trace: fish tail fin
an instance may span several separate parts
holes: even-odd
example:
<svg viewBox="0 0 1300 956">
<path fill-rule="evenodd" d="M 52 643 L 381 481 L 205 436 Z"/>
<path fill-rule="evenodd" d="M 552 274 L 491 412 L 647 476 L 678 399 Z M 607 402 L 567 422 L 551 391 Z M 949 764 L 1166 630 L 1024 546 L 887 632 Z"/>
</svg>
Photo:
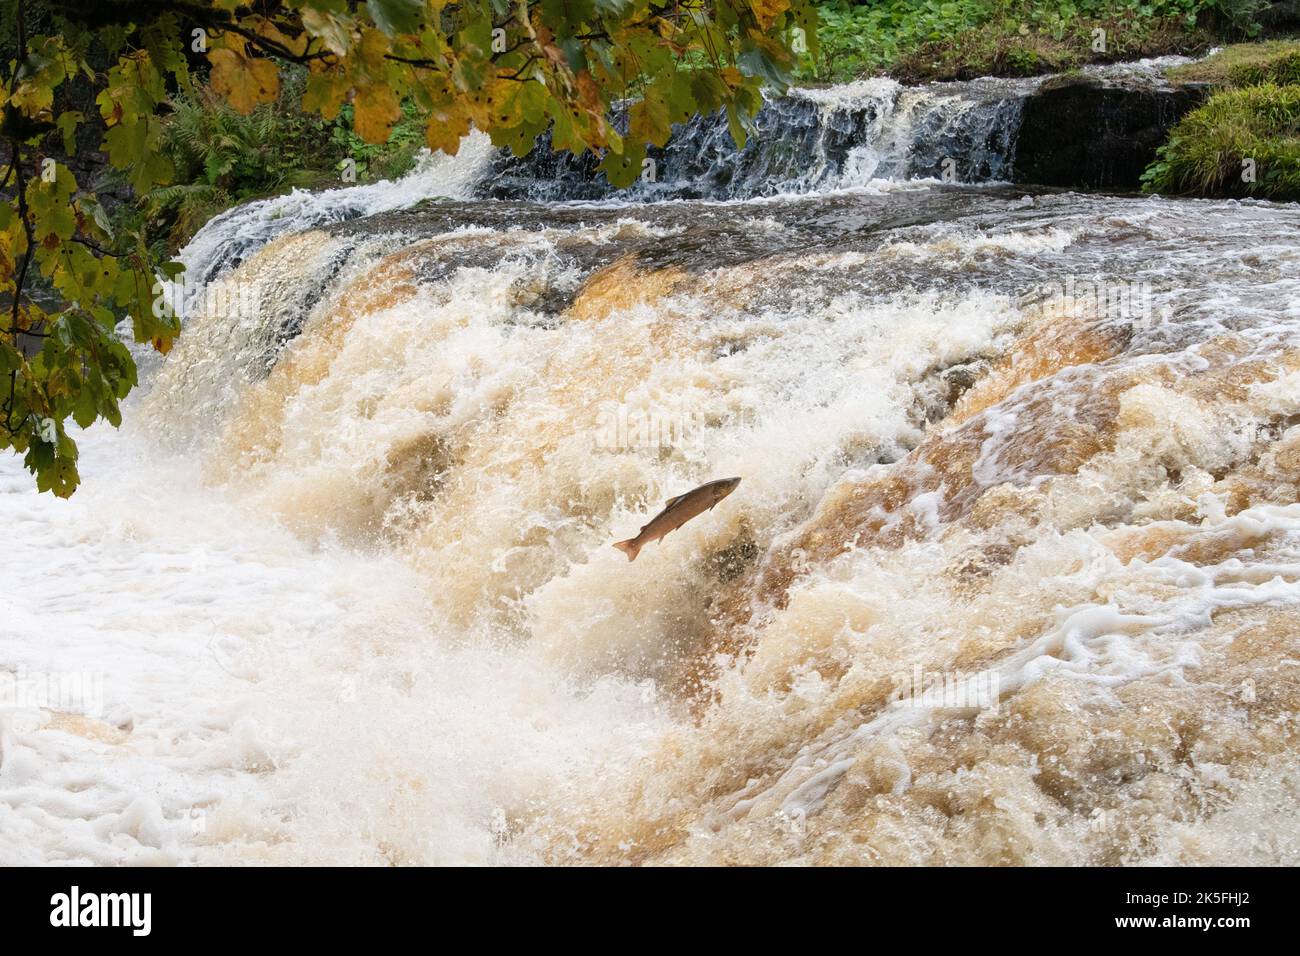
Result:
<svg viewBox="0 0 1300 956">
<path fill-rule="evenodd" d="M 640 550 L 635 538 L 617 542 L 613 546 L 622 551 L 627 555 L 629 562 L 634 561 Z"/>
</svg>

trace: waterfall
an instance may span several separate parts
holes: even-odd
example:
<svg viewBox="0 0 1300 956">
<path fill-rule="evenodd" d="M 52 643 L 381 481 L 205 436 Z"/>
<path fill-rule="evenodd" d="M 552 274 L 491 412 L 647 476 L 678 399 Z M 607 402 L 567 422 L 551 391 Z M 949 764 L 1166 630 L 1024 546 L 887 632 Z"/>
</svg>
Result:
<svg viewBox="0 0 1300 956">
<path fill-rule="evenodd" d="M 237 266 L 250 255 L 276 237 L 317 226 L 344 221 L 408 207 L 428 198 L 466 198 L 488 169 L 493 148 L 485 135 L 475 132 L 464 139 L 455 158 L 423 151 L 412 171 L 398 179 L 320 191 L 294 189 L 287 195 L 241 204 L 214 217 L 200 229 L 176 257 L 185 267 L 184 295 L 172 297 L 172 304 L 180 314 L 186 314 L 188 297 L 198 288 Z"/>
<path fill-rule="evenodd" d="M 1040 80 L 980 80 L 909 88 L 888 79 L 873 79 L 825 89 L 795 89 L 785 96 L 770 98 L 756 118 L 756 130 L 742 150 L 734 146 L 723 114 L 696 118 L 676 128 L 667 148 L 649 150 L 655 173 L 625 190 L 614 190 L 596 170 L 596 158 L 552 152 L 547 135 L 523 160 L 491 147 L 488 138 L 476 132 L 465 139 L 456 157 L 423 155 L 416 169 L 399 180 L 317 192 L 295 190 L 287 196 L 247 203 L 216 216 L 201 229 L 177 257 L 186 267 L 183 295 L 171 297 L 182 314 L 195 288 L 221 276 L 278 235 L 409 207 L 428 199 L 498 198 L 537 201 L 589 200 L 652 201 L 675 199 L 738 199 L 869 186 L 874 182 L 946 177 L 955 182 L 986 182 L 1008 179 L 1021 105 Z"/>
<path fill-rule="evenodd" d="M 985 182 L 1009 178 L 1011 149 L 1024 99 L 1040 80 L 982 80 L 908 88 L 888 79 L 873 79 L 827 89 L 795 89 L 786 96 L 770 98 L 755 119 L 755 132 L 741 150 L 734 147 L 723 113 L 695 118 L 675 128 L 667 147 L 648 151 L 652 165 L 646 175 L 627 190 L 615 191 L 596 169 L 596 159 L 552 151 L 544 135 L 535 150 L 522 160 L 501 152 L 477 190 L 478 195 L 542 201 L 613 198 L 637 201 L 698 198 L 736 199 L 867 186 L 873 181 L 944 177 L 957 182 Z"/>
<path fill-rule="evenodd" d="M 769 134 L 734 151 L 715 119 L 695 120 L 661 156 L 662 176 L 617 199 L 570 160 L 507 160 L 476 137 L 402 181 L 242 206 L 205 226 L 183 256 L 210 292 L 191 300 L 177 345 L 128 403 L 122 428 L 79 435 L 84 484 L 69 502 L 35 494 L 18 458 L 0 459 L 0 523 L 14 532 L 0 556 L 0 691 L 26 694 L 0 714 L 0 863 L 631 864 L 1299 863 L 1296 644 L 1300 613 L 1300 206 L 1163 199 L 1006 186 L 1020 99 L 1035 81 L 979 81 L 911 90 L 874 80 L 772 100 L 760 118 Z M 629 561 L 614 549 L 678 494 L 729 475 L 744 478 L 735 493 Z M 86 671 L 91 699 L 66 703 L 52 678 Z"/>
</svg>

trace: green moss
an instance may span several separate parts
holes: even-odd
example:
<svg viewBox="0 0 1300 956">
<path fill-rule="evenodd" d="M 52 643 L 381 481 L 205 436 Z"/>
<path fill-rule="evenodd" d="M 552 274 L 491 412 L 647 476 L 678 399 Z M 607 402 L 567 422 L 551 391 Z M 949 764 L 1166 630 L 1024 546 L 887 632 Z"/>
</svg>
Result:
<svg viewBox="0 0 1300 956">
<path fill-rule="evenodd" d="M 1111 16 L 1096 18 L 1073 18 L 1044 29 L 1014 20 L 996 20 L 941 40 L 930 41 L 900 59 L 892 71 L 901 79 L 917 82 L 927 80 L 966 79 L 984 75 L 1025 76 L 1068 71 L 1088 63 L 1121 61 L 1174 53 L 1196 53 L 1209 47 L 1210 34 L 1189 25 L 1184 17 L 1148 17 L 1127 9 Z M 1104 31 L 1106 41 L 1104 50 L 1094 50 L 1093 41 L 1097 30 Z"/>
<path fill-rule="evenodd" d="M 1175 68 L 1168 73 L 1169 78 L 1177 82 L 1203 82 L 1221 86 L 1234 85 L 1251 85 L 1271 79 L 1276 82 L 1295 82 L 1296 57 L 1300 57 L 1300 41 L 1286 40 L 1271 40 L 1266 42 L 1233 44 L 1203 60 Z M 1282 81 L 1276 70 L 1290 71 L 1291 79 Z"/>
<path fill-rule="evenodd" d="M 1175 125 L 1167 144 L 1159 150 L 1158 159 L 1143 176 L 1145 189 L 1162 193 L 1300 199 L 1300 85 L 1281 86 L 1269 83 L 1218 93 Z M 1242 178 L 1253 164 L 1253 182 Z"/>
<path fill-rule="evenodd" d="M 1253 86 L 1271 82 L 1279 85 L 1300 84 L 1300 44 L 1296 49 L 1285 52 L 1261 62 L 1238 64 L 1229 70 L 1229 84 L 1235 87 Z"/>
<path fill-rule="evenodd" d="M 1172 131 L 1169 139 L 1143 177 L 1147 191 L 1208 196 L 1248 196 L 1279 199 L 1300 199 L 1300 42 L 1276 40 L 1261 43 L 1233 45 L 1198 63 L 1188 65 L 1171 72 L 1171 78 L 1183 82 L 1205 82 L 1223 88 L 1198 109 L 1187 115 Z"/>
<path fill-rule="evenodd" d="M 835 0 L 819 4 L 821 54 L 805 62 L 797 76 L 800 81 L 841 82 L 882 71 L 906 81 L 968 78 L 981 75 L 1031 75 L 1060 71 L 1088 63 L 1109 62 L 1174 53 L 1200 53 L 1217 37 L 1236 34 L 1222 8 L 1254 1 L 1248 0 L 1059 0 L 1051 4 L 1029 0 L 883 0 L 869 4 Z M 1094 44 L 1097 29 L 1106 31 L 1103 49 Z"/>
</svg>

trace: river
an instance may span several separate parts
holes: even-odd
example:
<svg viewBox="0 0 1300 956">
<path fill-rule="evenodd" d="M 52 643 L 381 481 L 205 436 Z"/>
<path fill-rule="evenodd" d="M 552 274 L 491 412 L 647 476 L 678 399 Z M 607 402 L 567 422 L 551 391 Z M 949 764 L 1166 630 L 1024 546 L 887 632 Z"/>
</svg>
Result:
<svg viewBox="0 0 1300 956">
<path fill-rule="evenodd" d="M 434 864 L 1076 864 L 1300 863 L 1300 764 L 1300 206 L 1035 190 L 1002 182 L 1027 81 L 979 81 L 912 90 L 870 81 L 783 99 L 764 114 L 764 134 L 736 156 L 709 121 L 696 121 L 629 195 L 610 196 L 577 163 L 499 158 L 478 134 L 399 181 L 255 203 L 214 219 L 182 254 L 201 289 L 182 290 L 186 331 L 167 359 L 142 358 L 144 380 L 116 432 L 102 426 L 81 435 L 83 486 L 69 502 L 37 495 L 17 458 L 0 459 L 0 691 L 0 862 Z M 610 544 L 630 536 L 674 494 L 732 474 L 744 478 L 736 493 L 630 563 Z"/>
</svg>

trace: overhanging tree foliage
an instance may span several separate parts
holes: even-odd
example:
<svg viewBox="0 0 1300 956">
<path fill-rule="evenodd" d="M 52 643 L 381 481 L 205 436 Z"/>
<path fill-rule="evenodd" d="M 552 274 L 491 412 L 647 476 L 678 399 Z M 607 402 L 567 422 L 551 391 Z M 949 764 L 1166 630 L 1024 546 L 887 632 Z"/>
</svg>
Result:
<svg viewBox="0 0 1300 956">
<path fill-rule="evenodd" d="M 48 153 L 57 142 L 71 155 L 86 114 L 63 106 L 59 88 L 81 77 L 95 85 L 109 163 L 126 174 L 137 195 L 170 182 L 175 172 L 158 146 L 171 93 L 187 81 L 194 62 L 208 64 L 210 86 L 244 114 L 277 97 L 284 63 L 304 64 L 310 70 L 302 107 L 330 119 L 351 102 L 356 132 L 370 142 L 385 142 L 408 98 L 428 115 L 428 146 L 453 154 L 472 125 L 522 155 L 548 127 L 554 149 L 601 154 L 601 168 L 614 185 L 628 185 L 640 174 L 647 144 L 664 145 L 673 125 L 697 113 L 726 109 L 733 138 L 742 143 L 765 86 L 783 87 L 797 50 L 815 51 L 816 12 L 811 0 L 367 0 L 294 0 L 250 3 L 239 0 L 45 0 L 40 5 L 56 29 L 28 36 L 23 0 L 17 0 L 0 129 L 6 151 L 0 220 L 0 446 L 22 453 L 41 490 L 69 496 L 78 484 L 76 445 L 65 429 L 68 418 L 85 427 L 101 418 L 120 423 L 119 403 L 137 382 L 134 361 L 113 328 L 129 314 L 134 338 L 165 353 L 180 330 L 177 319 L 153 307 L 158 274 L 174 277 L 178 264 L 154 261 L 143 233 L 116 235 L 94 194 Z M 38 273 L 54 291 L 55 304 L 34 302 L 31 284 Z M 619 100 L 629 104 L 625 134 L 615 127 L 610 109 Z M 113 64 L 99 72 L 90 66 L 92 49 L 109 51 Z"/>
</svg>

